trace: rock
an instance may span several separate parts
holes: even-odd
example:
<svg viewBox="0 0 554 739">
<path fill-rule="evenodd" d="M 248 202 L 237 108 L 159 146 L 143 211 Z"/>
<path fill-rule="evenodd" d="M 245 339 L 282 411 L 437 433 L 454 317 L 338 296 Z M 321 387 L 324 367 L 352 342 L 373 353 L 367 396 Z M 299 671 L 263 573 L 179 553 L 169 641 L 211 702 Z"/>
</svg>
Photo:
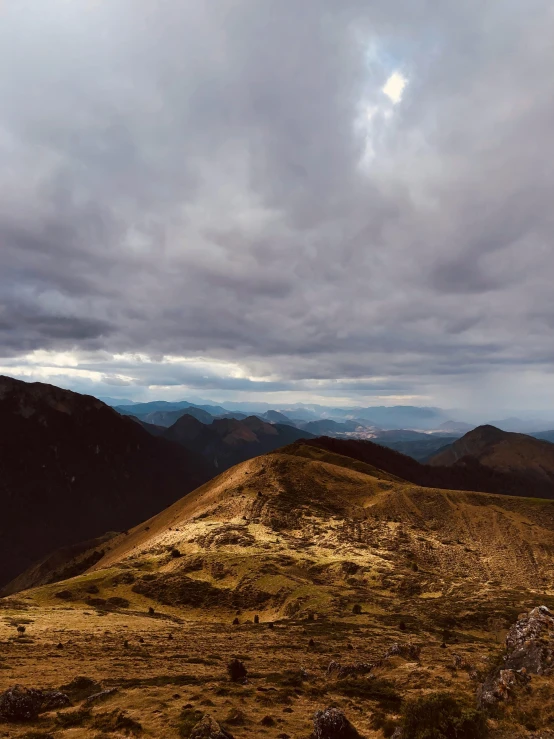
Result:
<svg viewBox="0 0 554 739">
<path fill-rule="evenodd" d="M 21 721 L 32 720 L 37 718 L 42 709 L 43 699 L 42 691 L 40 690 L 26 688 L 20 685 L 10 688 L 0 695 L 0 718 L 9 721 Z"/>
<path fill-rule="evenodd" d="M 41 711 L 49 711 L 67 707 L 72 705 L 71 701 L 66 694 L 58 690 L 43 690 L 42 693 L 42 704 Z"/>
<path fill-rule="evenodd" d="M 396 655 L 408 660 L 418 661 L 420 657 L 421 647 L 417 645 L 409 643 L 410 644 L 402 644 L 394 643 L 387 651 L 384 656 L 384 660 Z"/>
<path fill-rule="evenodd" d="M 506 649 L 505 666 L 510 669 L 517 670 L 525 669 L 528 673 L 537 674 L 544 674 L 552 670 L 554 666 L 554 614 L 545 606 L 540 606 L 533 609 L 527 614 L 518 620 L 510 629 L 506 637 Z"/>
<path fill-rule="evenodd" d="M 314 716 L 314 739 L 359 739 L 360 735 L 341 710 L 334 708 L 328 708 L 321 711 L 317 711 Z"/>
<path fill-rule="evenodd" d="M 506 701 L 513 697 L 516 688 L 527 685 L 531 674 L 545 675 L 554 673 L 554 614 L 545 606 L 540 606 L 519 617 L 516 623 L 512 625 L 506 637 L 506 650 L 502 665 L 489 673 L 478 692 L 479 703 L 484 707 L 490 707 L 501 701 Z"/>
<path fill-rule="evenodd" d="M 340 679 L 345 677 L 359 675 L 366 675 L 376 666 L 372 663 L 359 662 L 351 664 L 343 665 L 335 661 L 331 661 L 328 666 L 327 671 L 328 677 L 333 675 Z"/>
<path fill-rule="evenodd" d="M 117 693 L 119 689 L 115 688 L 106 689 L 91 695 L 85 700 L 84 705 L 86 707 L 93 705 L 100 702 Z"/>
<path fill-rule="evenodd" d="M 190 739 L 233 739 L 232 735 L 221 727 L 219 723 L 209 715 L 205 715 L 192 729 L 190 735 Z"/>
</svg>

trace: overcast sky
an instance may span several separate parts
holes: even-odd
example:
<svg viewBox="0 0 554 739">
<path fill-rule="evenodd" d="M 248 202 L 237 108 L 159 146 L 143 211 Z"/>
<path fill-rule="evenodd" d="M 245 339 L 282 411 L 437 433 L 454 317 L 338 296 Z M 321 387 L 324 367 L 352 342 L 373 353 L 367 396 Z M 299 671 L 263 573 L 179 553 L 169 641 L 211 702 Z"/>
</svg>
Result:
<svg viewBox="0 0 554 739">
<path fill-rule="evenodd" d="M 353 404 L 408 404 L 491 409 L 554 407 L 554 4 L 547 0 L 149 0 L 1 0 L 0 19 L 0 373 L 46 381 L 97 394 L 140 399 L 202 397 Z"/>
</svg>

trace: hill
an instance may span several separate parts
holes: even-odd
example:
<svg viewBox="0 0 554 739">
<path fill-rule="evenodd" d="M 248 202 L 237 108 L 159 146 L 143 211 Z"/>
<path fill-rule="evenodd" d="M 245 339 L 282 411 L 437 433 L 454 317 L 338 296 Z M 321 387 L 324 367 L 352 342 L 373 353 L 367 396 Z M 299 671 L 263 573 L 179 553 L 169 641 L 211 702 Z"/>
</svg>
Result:
<svg viewBox="0 0 554 739">
<path fill-rule="evenodd" d="M 114 530 L 122 530 L 159 511 L 212 476 L 212 468 L 202 460 L 164 439 L 154 438 L 134 421 L 123 417 L 97 399 L 39 383 L 28 383 L 0 376 L 0 587 L 40 557 L 60 547 L 78 543 Z"/>
<path fill-rule="evenodd" d="M 292 451 L 303 455 L 306 444 L 368 463 L 410 482 L 421 486 L 454 490 L 469 490 L 519 496 L 554 498 L 554 481 L 547 475 L 538 475 L 531 455 L 526 457 L 527 467 L 524 463 L 517 467 L 507 468 L 487 466 L 475 457 L 465 456 L 463 463 L 452 466 L 436 464 L 422 464 L 414 459 L 392 449 L 367 440 L 350 439 L 346 440 L 326 437 L 302 441 Z M 549 444 L 537 441 L 537 444 Z"/>
<path fill-rule="evenodd" d="M 17 683 L 44 688 L 61 687 L 77 706 L 47 713 L 30 727 L 49 734 L 66 725 L 77 736 L 96 738 L 99 729 L 127 729 L 144 736 L 187 737 L 206 711 L 234 736 L 309 736 L 314 712 L 331 704 L 343 710 L 367 739 L 391 734 L 410 699 L 448 690 L 462 706 L 474 707 L 476 690 L 495 664 L 502 664 L 500 641 L 519 613 L 537 605 L 554 606 L 554 501 L 425 488 L 405 482 L 369 463 L 328 451 L 311 440 L 236 465 L 135 528 L 102 543 L 103 555 L 79 574 L 60 583 L 48 583 L 1 602 L 0 636 L 6 668 L 0 671 L 0 688 Z M 510 687 L 510 701 L 500 705 L 493 717 L 505 736 L 524 737 L 532 716 L 534 730 L 549 726 L 552 677 L 533 674 L 532 689 Z M 225 666 L 238 658 L 249 675 L 245 684 L 231 680 Z M 29 736 L 26 726 L 13 725 L 15 737 Z M 19 623 L 27 625 L 23 638 L 15 632 Z M 108 690 L 85 704 L 84 696 Z"/>
<path fill-rule="evenodd" d="M 483 467 L 505 475 L 525 477 L 532 488 L 536 486 L 554 486 L 554 447 L 552 443 L 523 434 L 503 431 L 493 426 L 485 425 L 476 428 L 440 451 L 429 460 L 429 464 L 436 466 L 448 466 L 458 469 L 477 463 Z"/>
<path fill-rule="evenodd" d="M 218 470 L 222 471 L 240 462 L 274 450 L 303 438 L 313 438 L 312 434 L 284 424 L 266 422 L 255 416 L 250 416 L 242 420 L 227 418 L 214 419 L 211 424 L 204 424 L 190 415 L 184 414 L 163 434 L 164 438 L 181 445 L 191 452 L 201 456 Z"/>
</svg>

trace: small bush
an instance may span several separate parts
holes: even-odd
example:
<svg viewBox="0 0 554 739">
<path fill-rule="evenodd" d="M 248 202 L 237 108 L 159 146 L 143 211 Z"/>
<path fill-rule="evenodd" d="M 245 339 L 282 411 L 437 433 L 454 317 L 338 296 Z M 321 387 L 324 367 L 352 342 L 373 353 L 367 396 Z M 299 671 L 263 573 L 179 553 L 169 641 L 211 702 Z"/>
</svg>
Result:
<svg viewBox="0 0 554 739">
<path fill-rule="evenodd" d="M 381 711 L 377 711 L 372 714 L 370 725 L 372 729 L 376 731 L 381 730 L 384 737 L 388 739 L 394 734 L 396 727 L 396 723 L 384 713 Z"/>
<path fill-rule="evenodd" d="M 488 732 L 487 720 L 485 714 L 478 709 L 464 707 L 457 701 L 453 695 L 446 693 L 435 693 L 408 702 L 404 707 L 402 719 L 403 739 L 481 739 L 487 736 Z"/>
<path fill-rule="evenodd" d="M 182 556 L 181 552 L 177 549 L 176 548 L 172 548 L 171 551 L 171 557 L 175 558 L 179 558 Z"/>
<path fill-rule="evenodd" d="M 56 722 L 60 727 L 67 728 L 82 726 L 90 717 L 90 711 L 85 709 L 77 709 L 66 712 L 57 714 Z"/>
<path fill-rule="evenodd" d="M 356 605 L 355 603 L 352 609 L 352 613 L 355 615 L 358 615 L 362 613 L 362 607 L 361 605 L 357 603 Z"/>
<path fill-rule="evenodd" d="M 55 593 L 55 597 L 62 600 L 72 600 L 73 596 L 73 593 L 69 590 L 63 590 Z"/>
<path fill-rule="evenodd" d="M 117 732 L 137 735 L 142 732 L 142 725 L 137 721 L 128 716 L 127 714 L 119 709 L 116 709 L 110 713 L 96 714 L 93 719 L 92 724 L 93 728 L 108 732 Z"/>
<path fill-rule="evenodd" d="M 247 675 L 247 669 L 243 663 L 243 662 L 238 659 L 233 659 L 228 663 L 227 668 L 228 673 L 230 678 L 233 682 L 245 682 Z"/>
<path fill-rule="evenodd" d="M 179 736 L 188 739 L 193 728 L 203 717 L 203 712 L 194 708 L 185 706 L 180 713 L 177 729 L 178 727 Z"/>
<path fill-rule="evenodd" d="M 336 685 L 335 689 L 337 693 L 353 698 L 375 701 L 381 705 L 391 710 L 398 709 L 401 703 L 401 697 L 391 682 L 385 679 L 377 678 L 370 676 L 366 678 L 358 678 L 350 677 L 339 681 Z"/>
</svg>

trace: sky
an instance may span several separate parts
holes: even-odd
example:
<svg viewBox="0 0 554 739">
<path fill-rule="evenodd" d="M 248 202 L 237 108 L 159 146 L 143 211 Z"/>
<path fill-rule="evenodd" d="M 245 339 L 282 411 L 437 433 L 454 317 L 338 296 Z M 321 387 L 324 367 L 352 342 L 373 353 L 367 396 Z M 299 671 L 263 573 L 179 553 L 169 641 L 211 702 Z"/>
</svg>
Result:
<svg viewBox="0 0 554 739">
<path fill-rule="evenodd" d="M 0 0 L 0 373 L 106 396 L 139 400 L 202 397 L 216 399 L 322 402 L 331 405 L 432 405 L 486 410 L 554 408 L 554 74 L 554 4 L 549 0 L 298 0 Z"/>
</svg>

